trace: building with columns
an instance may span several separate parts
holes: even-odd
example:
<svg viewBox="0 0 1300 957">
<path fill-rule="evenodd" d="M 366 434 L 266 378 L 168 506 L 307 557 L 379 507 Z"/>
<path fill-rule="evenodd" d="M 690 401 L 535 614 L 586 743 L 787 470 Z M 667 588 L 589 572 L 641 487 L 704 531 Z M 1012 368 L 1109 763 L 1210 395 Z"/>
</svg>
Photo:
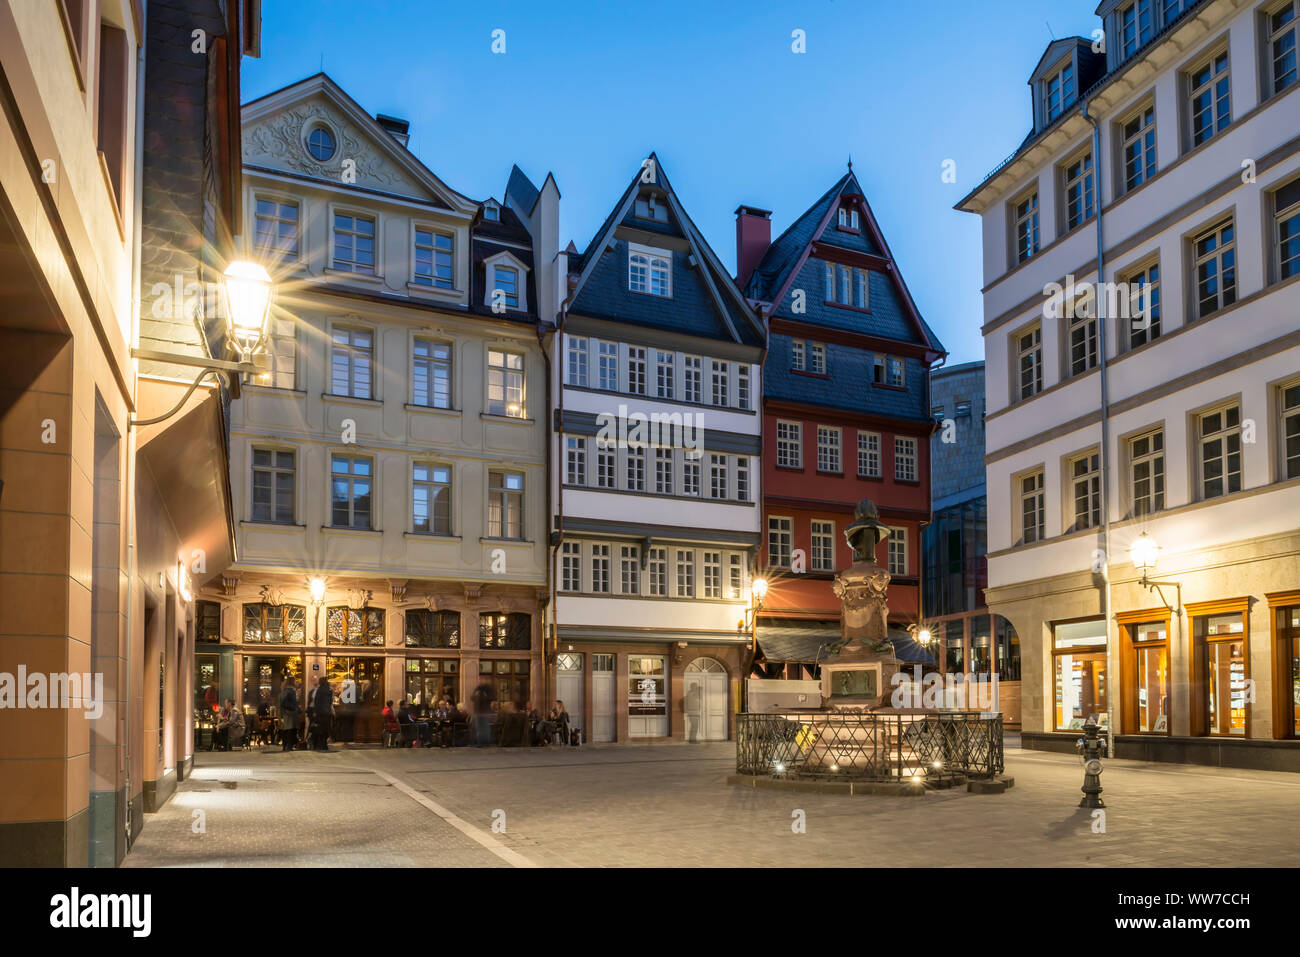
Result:
<svg viewBox="0 0 1300 957">
<path fill-rule="evenodd" d="M 521 706 L 541 691 L 542 616 L 546 605 L 546 419 L 549 406 L 541 313 L 553 312 L 556 293 L 548 266 L 555 256 L 554 228 L 559 195 L 551 178 L 539 190 L 516 168 L 503 197 L 473 201 L 445 184 L 407 149 L 409 126 L 398 118 L 370 115 L 322 73 L 243 106 L 243 252 L 266 265 L 278 288 L 270 347 L 230 411 L 230 470 L 238 556 L 200 595 L 195 710 L 232 696 L 248 710 L 279 701 L 283 680 L 329 677 L 339 699 L 334 736 L 339 741 L 378 741 L 385 700 L 462 701 L 484 680 Z M 347 679 L 355 682 L 354 702 L 339 696 Z"/>
<path fill-rule="evenodd" d="M 1295 307 L 1300 270 L 1300 93 L 1296 55 L 1300 13 L 1295 0 L 1107 0 L 1098 7 L 1105 43 L 1075 37 L 1051 43 L 1031 76 L 1032 128 L 1023 143 L 957 206 L 982 218 L 988 522 L 988 607 L 1011 621 L 1022 642 L 1023 741 L 1028 748 L 1071 749 L 1084 722 L 1094 716 L 1110 729 L 1119 757 L 1300 770 L 1300 321 Z"/>
</svg>

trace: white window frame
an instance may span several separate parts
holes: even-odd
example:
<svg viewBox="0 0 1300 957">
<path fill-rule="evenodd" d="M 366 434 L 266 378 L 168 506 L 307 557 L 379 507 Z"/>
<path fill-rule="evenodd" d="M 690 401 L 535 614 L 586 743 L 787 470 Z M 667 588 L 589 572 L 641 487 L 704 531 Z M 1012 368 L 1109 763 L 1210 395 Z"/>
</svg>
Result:
<svg viewBox="0 0 1300 957">
<path fill-rule="evenodd" d="M 831 571 L 835 570 L 834 549 L 835 524 L 832 520 L 812 519 L 810 523 L 810 569 L 816 571 Z"/>
<path fill-rule="evenodd" d="M 836 474 L 842 473 L 842 431 L 841 427 L 836 427 L 817 425 L 817 471 L 822 472 Z"/>
<path fill-rule="evenodd" d="M 1233 122 L 1232 97 L 1232 63 L 1226 44 L 1218 46 L 1213 52 L 1198 57 L 1194 64 L 1183 72 L 1184 95 L 1183 106 L 1186 117 L 1187 152 L 1214 139 L 1230 128 Z M 1196 119 L 1198 115 L 1195 104 L 1198 97 L 1207 92 L 1212 96 L 1207 111 L 1211 115 L 1210 133 L 1197 140 Z M 1208 67 L 1210 71 L 1208 80 L 1200 85 L 1195 85 L 1194 75 Z M 1228 89 L 1224 98 L 1217 96 L 1215 91 L 1221 79 L 1227 79 Z M 1219 107 L 1226 98 L 1226 120 L 1222 116 Z M 1222 70 L 1215 69 L 1220 59 L 1224 60 Z"/>
<path fill-rule="evenodd" d="M 673 298 L 673 257 L 671 251 L 634 243 L 628 243 L 628 291 L 664 298 Z M 638 268 L 644 269 L 644 275 L 637 275 Z"/>
<path fill-rule="evenodd" d="M 859 430 L 857 434 L 858 456 L 857 473 L 859 477 L 870 478 L 878 478 L 882 477 L 881 454 L 881 437 L 880 433 Z"/>
<path fill-rule="evenodd" d="M 793 545 L 793 518 L 788 516 L 769 515 L 767 532 L 768 536 L 767 546 L 768 566 L 774 568 L 791 568 Z"/>
<path fill-rule="evenodd" d="M 485 363 L 486 367 L 484 406 L 485 414 L 508 418 L 527 419 L 527 398 L 526 355 L 510 346 L 489 345 L 486 351 Z M 492 396 L 494 389 L 499 386 L 501 394 L 499 404 L 495 405 Z M 518 402 L 511 403 L 511 389 L 518 389 Z M 493 363 L 494 354 L 501 356 L 504 361 L 499 366 Z M 510 364 L 511 357 L 519 360 L 519 368 L 513 368 Z M 517 385 L 513 380 L 517 378 Z M 500 411 L 493 410 L 499 407 Z"/>
<path fill-rule="evenodd" d="M 412 336 L 411 345 L 411 405 L 423 408 L 433 408 L 447 410 L 453 409 L 454 345 L 449 342 L 425 336 Z M 437 370 L 445 367 L 446 376 L 446 395 L 445 404 L 438 404 L 435 385 Z M 422 364 L 428 367 L 425 376 L 427 387 L 427 393 L 423 402 L 417 387 L 417 370 Z M 417 350 L 422 346 L 429 347 L 427 355 L 419 355 Z M 435 355 L 436 349 L 446 349 L 445 358 Z"/>
<path fill-rule="evenodd" d="M 915 482 L 919 480 L 919 442 L 915 437 L 905 436 L 895 436 L 895 481 Z"/>
<path fill-rule="evenodd" d="M 565 436 L 565 459 L 566 463 L 565 480 L 568 485 L 586 486 L 586 470 L 587 436 Z"/>
<path fill-rule="evenodd" d="M 379 335 L 376 329 L 366 324 L 351 322 L 339 322 L 330 327 L 330 366 L 329 395 L 341 397 L 372 400 L 376 398 L 375 374 L 379 366 L 377 351 Z M 345 354 L 347 365 L 347 391 L 341 392 L 334 391 L 336 380 L 336 371 L 340 348 Z M 356 379 L 357 361 L 365 360 L 368 387 L 362 395 L 356 389 L 357 383 Z M 358 333 L 369 335 L 370 343 L 368 349 L 363 349 L 355 344 L 353 336 Z M 341 333 L 347 333 L 347 343 L 338 343 L 335 337 Z"/>
<path fill-rule="evenodd" d="M 483 260 L 484 276 L 484 294 L 483 305 L 491 310 L 494 304 L 494 292 L 496 288 L 496 268 L 510 269 L 515 271 L 517 285 L 517 305 L 513 306 L 505 303 L 505 312 L 529 312 L 529 303 L 527 293 L 527 277 L 530 267 L 508 251 L 502 251 Z"/>
<path fill-rule="evenodd" d="M 777 466 L 785 468 L 802 469 L 802 423 L 797 421 L 783 420 L 778 420 L 776 425 L 777 447 Z"/>
<path fill-rule="evenodd" d="M 411 463 L 412 500 L 411 505 L 411 529 L 413 534 L 417 534 L 448 537 L 453 535 L 455 510 L 454 493 L 454 471 L 451 465 L 435 461 L 416 460 Z M 428 530 L 422 531 L 416 528 L 415 513 L 416 490 L 422 487 L 428 489 Z M 448 497 L 448 507 L 447 524 L 445 530 L 437 530 L 435 517 L 436 513 L 435 505 L 437 489 L 445 489 Z M 427 479 L 416 479 L 416 468 L 424 468 L 429 470 Z M 446 482 L 438 481 L 437 470 L 446 470 Z"/>
<path fill-rule="evenodd" d="M 584 388 L 588 386 L 589 362 L 589 341 L 588 337 L 567 336 L 567 385 Z"/>
<path fill-rule="evenodd" d="M 1244 488 L 1244 452 L 1242 448 L 1242 426 L 1241 405 L 1237 399 L 1198 412 L 1194 414 L 1195 464 L 1197 501 L 1205 501 L 1238 493 Z M 1215 441 L 1221 442 L 1220 451 L 1216 458 L 1221 468 L 1219 479 L 1222 483 L 1222 491 L 1214 495 L 1210 495 L 1207 488 L 1206 461 L 1206 446 Z M 1206 419 L 1216 415 L 1222 416 L 1220 428 L 1213 432 L 1206 433 Z M 1235 411 L 1237 420 L 1235 425 L 1227 425 L 1228 414 Z M 1235 454 L 1238 466 L 1235 473 L 1230 470 L 1231 460 Z M 1231 488 L 1231 477 L 1235 474 L 1237 488 Z M 1230 450 L 1235 438 L 1236 452 Z"/>
</svg>

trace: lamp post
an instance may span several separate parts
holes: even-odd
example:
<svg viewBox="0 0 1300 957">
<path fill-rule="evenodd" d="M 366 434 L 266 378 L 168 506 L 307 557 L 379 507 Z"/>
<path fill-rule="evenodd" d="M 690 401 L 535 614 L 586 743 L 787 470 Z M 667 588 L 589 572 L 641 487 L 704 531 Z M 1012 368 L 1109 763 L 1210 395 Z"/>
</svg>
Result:
<svg viewBox="0 0 1300 957">
<path fill-rule="evenodd" d="M 752 668 L 757 651 L 756 635 L 757 629 L 757 616 L 768 590 L 768 581 L 760 576 L 751 583 L 751 608 L 746 611 L 745 618 L 738 624 L 742 633 L 748 629 L 750 642 L 742 675 L 742 711 L 748 711 L 748 690 L 749 673 Z"/>
<path fill-rule="evenodd" d="M 309 579 L 310 601 L 313 608 L 314 630 L 314 644 L 319 648 L 319 611 L 323 604 L 326 590 L 326 580 L 320 576 Z"/>
<path fill-rule="evenodd" d="M 172 417 L 182 408 L 203 379 L 210 375 L 224 377 L 228 384 L 233 375 L 257 372 L 257 368 L 252 359 L 260 352 L 268 337 L 273 291 L 271 278 L 262 265 L 248 261 L 237 261 L 230 264 L 224 274 L 222 284 L 225 296 L 226 340 L 238 357 L 235 361 L 132 348 L 133 358 L 197 367 L 201 370 L 178 403 L 165 414 L 142 420 L 131 417 L 129 425 L 136 428 L 159 423 Z"/>
</svg>

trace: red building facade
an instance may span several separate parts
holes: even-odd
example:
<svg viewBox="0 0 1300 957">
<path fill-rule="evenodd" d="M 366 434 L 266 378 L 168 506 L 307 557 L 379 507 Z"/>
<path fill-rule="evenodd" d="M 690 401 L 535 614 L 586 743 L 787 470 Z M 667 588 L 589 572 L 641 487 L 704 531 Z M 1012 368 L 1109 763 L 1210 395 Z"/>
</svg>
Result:
<svg viewBox="0 0 1300 957">
<path fill-rule="evenodd" d="M 855 176 L 851 170 L 772 243 L 768 212 L 746 206 L 737 210 L 738 283 L 761 310 L 768 325 L 769 345 L 764 367 L 763 430 L 763 541 L 755 564 L 770 586 L 757 620 L 757 672 L 770 677 L 811 677 L 828 646 L 839 639 L 840 603 L 831 589 L 834 576 L 853 561 L 843 533 L 859 500 L 870 497 L 893 534 L 879 546 L 877 561 L 891 570 L 890 626 L 900 658 L 921 654 L 906 630 L 920 616 L 921 532 L 930 517 L 930 456 L 929 373 L 946 352 L 916 309 Z"/>
</svg>

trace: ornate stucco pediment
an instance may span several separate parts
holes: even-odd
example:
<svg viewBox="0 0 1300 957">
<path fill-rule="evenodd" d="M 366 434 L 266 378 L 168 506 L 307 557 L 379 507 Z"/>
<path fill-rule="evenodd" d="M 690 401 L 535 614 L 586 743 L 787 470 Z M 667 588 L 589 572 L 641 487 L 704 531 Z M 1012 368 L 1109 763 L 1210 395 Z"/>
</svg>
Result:
<svg viewBox="0 0 1300 957">
<path fill-rule="evenodd" d="M 437 199 L 428 188 L 401 167 L 393 153 L 402 148 L 395 142 L 390 145 L 378 140 L 324 98 L 317 96 L 248 122 L 243 130 L 243 159 L 246 163 L 409 196 L 423 200 Z M 334 155 L 324 162 L 316 160 L 305 147 L 309 133 L 321 123 L 333 134 L 336 144 Z"/>
</svg>

